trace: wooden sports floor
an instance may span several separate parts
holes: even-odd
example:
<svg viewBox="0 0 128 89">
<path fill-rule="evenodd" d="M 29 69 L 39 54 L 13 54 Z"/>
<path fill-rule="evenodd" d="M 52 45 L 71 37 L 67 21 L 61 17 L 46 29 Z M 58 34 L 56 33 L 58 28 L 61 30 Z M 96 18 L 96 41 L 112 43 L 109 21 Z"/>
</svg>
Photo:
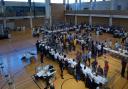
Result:
<svg viewBox="0 0 128 89">
<path fill-rule="evenodd" d="M 34 51 L 35 53 L 35 43 L 37 39 L 32 37 L 31 32 L 30 30 L 27 30 L 23 32 L 12 32 L 12 38 L 10 39 L 0 40 L 0 63 L 3 63 L 4 69 L 3 67 L 3 72 L 1 68 L 0 69 L 1 70 L 0 77 L 0 88 L 3 87 L 3 89 L 8 89 L 6 88 L 12 89 L 14 88 L 9 88 L 8 84 L 6 82 L 7 80 L 4 75 L 7 74 L 11 75 L 11 79 L 13 80 L 13 85 L 16 87 L 13 89 L 44 89 L 45 85 L 44 81 L 41 81 L 37 82 L 37 84 L 33 81 L 32 76 L 35 72 L 35 68 L 40 65 L 39 57 L 40 56 L 36 55 L 37 60 L 31 63 L 21 61 L 21 58 L 25 52 Z M 107 59 L 109 62 L 108 85 L 110 89 L 128 89 L 128 80 L 125 79 L 127 78 L 122 78 L 120 74 L 121 68 L 121 63 L 119 59 L 110 55 L 111 54 L 107 54 Z M 61 80 L 59 67 L 57 63 L 47 58 L 44 59 L 44 64 L 42 65 L 49 64 L 53 64 L 57 72 L 56 75 L 56 80 L 54 81 L 55 89 L 87 89 L 83 81 L 76 82 L 76 81 L 73 76 L 69 74 L 65 69 L 64 74 L 64 79 L 62 79 Z M 93 34 L 93 38 L 97 40 L 107 40 L 112 39 L 113 42 L 117 41 L 115 40 L 119 40 L 121 39 L 113 38 L 112 35 L 104 33 L 104 34 L 98 37 Z M 98 58 L 98 64 L 100 64 L 103 68 L 104 66 L 104 56 Z M 71 58 L 75 58 L 75 56 L 76 52 L 72 52 L 67 55 L 71 57 Z M 80 48 L 81 47 L 77 46 L 77 50 L 80 50 Z M 12 85 L 11 87 L 13 87 Z"/>
</svg>

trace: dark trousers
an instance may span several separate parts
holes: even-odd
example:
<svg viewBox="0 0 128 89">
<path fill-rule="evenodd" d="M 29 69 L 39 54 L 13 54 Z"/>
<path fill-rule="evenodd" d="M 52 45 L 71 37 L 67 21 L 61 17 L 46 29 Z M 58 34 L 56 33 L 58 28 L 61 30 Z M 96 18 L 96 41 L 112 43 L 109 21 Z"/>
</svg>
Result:
<svg viewBox="0 0 128 89">
<path fill-rule="evenodd" d="M 121 72 L 121 76 L 124 77 L 125 72 L 125 68 L 127 68 L 123 66 Z"/>
<path fill-rule="evenodd" d="M 61 77 L 63 80 L 63 68 L 61 68 Z"/>
</svg>

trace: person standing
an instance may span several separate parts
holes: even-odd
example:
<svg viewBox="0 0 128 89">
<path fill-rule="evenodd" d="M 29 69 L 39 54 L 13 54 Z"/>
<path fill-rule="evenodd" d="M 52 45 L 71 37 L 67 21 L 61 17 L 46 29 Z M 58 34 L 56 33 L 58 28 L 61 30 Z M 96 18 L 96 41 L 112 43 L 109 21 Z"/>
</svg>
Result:
<svg viewBox="0 0 128 89">
<path fill-rule="evenodd" d="M 87 57 L 89 65 L 90 67 L 90 62 L 92 55 L 92 53 L 90 49 L 88 52 L 88 57 Z"/>
<path fill-rule="evenodd" d="M 96 72 L 97 67 L 98 63 L 96 57 L 95 59 L 92 63 L 92 71 L 95 72 Z"/>
<path fill-rule="evenodd" d="M 39 41 L 37 39 L 36 45 L 37 53 L 39 53 Z"/>
<path fill-rule="evenodd" d="M 104 71 L 104 76 L 107 77 L 108 72 L 109 68 L 108 61 L 106 59 L 105 61 L 104 64 L 105 62 Z"/>
<path fill-rule="evenodd" d="M 85 48 L 85 44 L 83 43 L 81 44 L 82 52 L 84 53 Z"/>
<path fill-rule="evenodd" d="M 65 64 L 64 59 L 63 59 L 59 62 L 59 66 L 61 71 L 61 78 L 64 79 L 63 77 L 64 65 L 65 65 L 64 62 Z"/>
<path fill-rule="evenodd" d="M 128 79 L 128 63 L 127 65 L 127 81 Z"/>
<path fill-rule="evenodd" d="M 40 59 L 41 63 L 44 63 L 44 53 L 42 51 L 40 54 Z"/>
<path fill-rule="evenodd" d="M 110 39 L 108 42 L 108 47 L 111 48 L 112 48 L 112 41 Z"/>
<path fill-rule="evenodd" d="M 76 66 L 76 79 L 77 81 L 81 79 L 80 75 L 81 77 L 81 71 L 80 60 Z"/>
<path fill-rule="evenodd" d="M 127 65 L 126 61 L 122 60 L 121 65 L 122 63 L 121 75 L 123 78 L 125 74 L 126 65 Z"/>
<path fill-rule="evenodd" d="M 100 65 L 99 65 L 97 69 L 97 74 L 101 76 L 103 75 L 103 70 Z"/>
<path fill-rule="evenodd" d="M 76 47 L 77 39 L 76 41 L 76 37 L 73 41 L 73 48 L 75 52 Z"/>
</svg>

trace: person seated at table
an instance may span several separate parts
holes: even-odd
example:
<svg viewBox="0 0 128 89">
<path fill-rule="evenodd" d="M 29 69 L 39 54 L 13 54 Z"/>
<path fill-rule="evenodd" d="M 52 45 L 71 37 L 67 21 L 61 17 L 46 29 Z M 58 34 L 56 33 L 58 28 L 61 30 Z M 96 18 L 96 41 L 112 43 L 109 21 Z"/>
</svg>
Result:
<svg viewBox="0 0 128 89">
<path fill-rule="evenodd" d="M 97 69 L 97 74 L 101 76 L 103 76 L 103 70 L 100 65 L 99 65 Z"/>
<path fill-rule="evenodd" d="M 59 54 L 58 52 L 57 52 L 55 52 L 54 57 L 54 58 L 57 62 Z"/>
<path fill-rule="evenodd" d="M 107 49 L 108 45 L 106 39 L 104 42 L 104 47 L 106 47 Z"/>
<path fill-rule="evenodd" d="M 119 50 L 120 46 L 119 42 L 117 40 L 114 46 L 114 48 L 117 52 Z"/>
<path fill-rule="evenodd" d="M 110 39 L 108 42 L 108 47 L 111 48 L 112 48 L 112 41 Z"/>
<path fill-rule="evenodd" d="M 99 84 L 96 83 L 94 79 L 92 79 L 91 85 L 91 89 L 97 89 L 98 86 L 99 88 Z"/>
<path fill-rule="evenodd" d="M 68 65 L 68 70 L 70 74 L 74 75 L 75 67 L 77 63 L 76 64 L 75 59 L 72 60 L 74 61 L 71 61 Z"/>
<path fill-rule="evenodd" d="M 58 61 L 62 61 L 60 60 L 64 59 L 64 57 L 62 53 L 59 53 L 58 60 Z"/>
<path fill-rule="evenodd" d="M 87 88 L 92 89 L 92 82 L 88 74 L 87 75 L 85 79 L 85 84 Z"/>
<path fill-rule="evenodd" d="M 78 80 L 82 79 L 81 78 L 81 74 L 82 72 L 81 71 L 80 60 L 76 66 L 76 79 L 78 83 Z"/>
</svg>

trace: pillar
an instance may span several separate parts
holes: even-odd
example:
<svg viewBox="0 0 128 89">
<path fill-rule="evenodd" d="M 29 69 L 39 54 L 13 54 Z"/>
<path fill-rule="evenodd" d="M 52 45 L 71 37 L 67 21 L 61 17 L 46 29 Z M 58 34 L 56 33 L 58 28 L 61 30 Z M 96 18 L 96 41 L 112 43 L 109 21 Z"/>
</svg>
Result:
<svg viewBox="0 0 128 89">
<path fill-rule="evenodd" d="M 6 28 L 6 18 L 4 16 L 4 31 Z"/>
<path fill-rule="evenodd" d="M 2 3 L 1 7 L 2 5 L 1 9 L 2 8 L 3 20 L 3 26 L 5 31 L 6 27 L 6 22 L 5 9 L 5 5 L 4 0 L 1 0 L 1 5 Z"/>
<path fill-rule="evenodd" d="M 46 14 L 45 18 L 49 21 L 50 29 L 52 25 L 52 18 L 51 14 L 52 16 L 51 11 L 51 0 L 45 0 L 46 4 L 46 9 L 45 7 Z"/>
<path fill-rule="evenodd" d="M 109 19 L 109 26 L 112 26 L 113 25 L 112 20 L 112 16 L 110 16 Z"/>
<path fill-rule="evenodd" d="M 93 26 L 92 25 L 92 16 L 90 14 L 89 19 L 89 25 Z"/>
<path fill-rule="evenodd" d="M 77 25 L 77 16 L 75 14 L 75 25 Z"/>
<path fill-rule="evenodd" d="M 30 27 L 32 31 L 33 27 L 33 19 L 32 8 L 31 4 L 32 2 L 31 1 L 33 0 L 28 0 L 28 2 L 30 9 Z"/>
<path fill-rule="evenodd" d="M 32 30 L 33 26 L 33 19 L 31 15 L 30 22 L 30 27 Z"/>
<path fill-rule="evenodd" d="M 79 6 L 80 4 L 79 8 L 80 6 L 79 10 L 82 10 L 81 4 L 82 6 L 81 0 L 79 0 Z"/>
</svg>

